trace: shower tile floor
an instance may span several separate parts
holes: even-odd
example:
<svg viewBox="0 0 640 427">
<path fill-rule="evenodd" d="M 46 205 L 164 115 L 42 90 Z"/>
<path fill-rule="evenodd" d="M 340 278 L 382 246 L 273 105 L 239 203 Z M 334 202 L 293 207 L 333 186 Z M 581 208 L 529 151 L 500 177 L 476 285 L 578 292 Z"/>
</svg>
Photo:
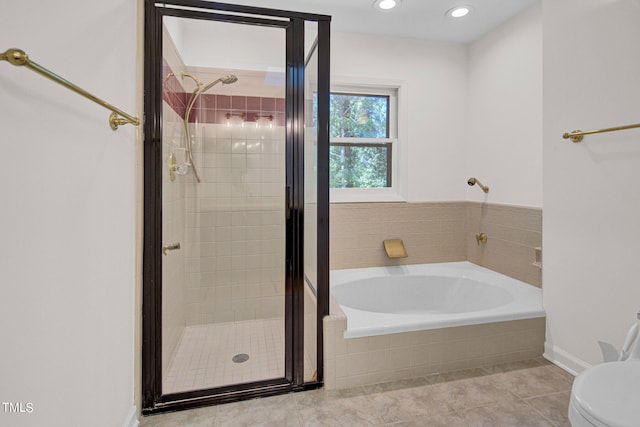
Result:
<svg viewBox="0 0 640 427">
<path fill-rule="evenodd" d="M 284 377 L 284 347 L 285 341 L 284 318 L 273 318 L 212 324 L 187 326 L 166 375 L 163 385 L 163 393 L 170 393 L 201 389 L 228 385 Z M 234 356 L 243 354 L 249 355 L 249 359 L 239 364 L 233 361 Z M 305 357 L 305 376 L 311 372 L 310 361 Z"/>
</svg>

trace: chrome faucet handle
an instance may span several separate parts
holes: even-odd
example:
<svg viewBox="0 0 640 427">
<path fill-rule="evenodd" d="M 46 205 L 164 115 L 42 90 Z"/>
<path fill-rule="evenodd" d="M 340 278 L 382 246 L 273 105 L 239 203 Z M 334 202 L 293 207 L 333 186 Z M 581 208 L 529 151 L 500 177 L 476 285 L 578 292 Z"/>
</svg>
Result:
<svg viewBox="0 0 640 427">
<path fill-rule="evenodd" d="M 162 248 L 162 254 L 166 256 L 168 251 L 176 250 L 180 249 L 180 244 L 178 241 L 177 243 L 173 243 L 166 245 L 165 244 Z"/>
</svg>

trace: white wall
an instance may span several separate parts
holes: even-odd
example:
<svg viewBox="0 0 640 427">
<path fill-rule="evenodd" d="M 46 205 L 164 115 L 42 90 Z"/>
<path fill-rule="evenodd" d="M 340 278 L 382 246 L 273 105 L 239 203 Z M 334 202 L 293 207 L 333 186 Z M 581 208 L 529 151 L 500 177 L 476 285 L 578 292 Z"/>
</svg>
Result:
<svg viewBox="0 0 640 427">
<path fill-rule="evenodd" d="M 356 81 L 360 78 L 400 81 L 406 83 L 407 93 L 406 105 L 407 113 L 406 133 L 400 135 L 401 163 L 408 201 L 470 200 L 538 207 L 542 206 L 542 39 L 541 4 L 536 3 L 533 7 L 469 45 L 434 42 L 405 38 L 339 33 L 332 33 L 332 83 Z M 491 188 L 489 195 L 467 186 L 466 180 L 474 175 Z"/>
<path fill-rule="evenodd" d="M 468 70 L 468 118 L 466 122 L 467 131 L 465 141 L 465 180 L 473 175 L 491 188 L 487 195 L 477 189 L 466 189 L 466 200 L 538 207 L 542 207 L 542 5 L 538 1 L 534 6 L 469 45 Z"/>
<path fill-rule="evenodd" d="M 405 191 L 408 201 L 429 201 L 464 200 L 467 188 L 463 165 L 467 89 L 466 66 L 466 46 L 460 44 L 435 42 L 406 38 L 373 36 L 345 33 L 332 33 L 331 46 L 331 61 L 332 85 L 354 77 L 404 82 L 407 89 L 406 107 L 408 112 L 405 133 L 399 133 L 401 164 L 406 175 L 402 177 L 408 185 Z"/>
<path fill-rule="evenodd" d="M 544 27 L 544 145 L 543 149 L 544 179 L 544 244 L 543 261 L 544 302 L 548 320 L 546 356 L 577 372 L 602 360 L 597 341 L 609 342 L 619 348 L 640 306 L 640 287 L 638 283 L 640 252 L 640 197 L 637 172 L 640 168 L 640 131 L 634 130 L 585 137 L 582 143 L 576 144 L 561 138 L 563 133 L 579 128 L 585 130 L 639 122 L 640 78 L 640 59 L 637 46 L 640 39 L 640 6 L 632 0 L 605 1 L 597 0 L 544 1 L 543 13 Z"/>
<path fill-rule="evenodd" d="M 15 67 L 4 61 L 0 63 L 0 121 L 3 164 L 0 170 L 3 203 L 0 213 L 0 348 L 0 401 L 32 403 L 33 413 L 7 414 L 0 405 L 0 425 L 23 426 L 121 426 L 130 416 L 134 400 L 135 190 L 135 129 L 130 124 L 115 132 L 108 125 L 109 111 L 26 69 Z M 47 2 L 24 0 L 3 3 L 0 30 L 1 50 L 15 46 L 25 50 L 33 60 L 130 113 L 135 112 L 136 86 L 136 3 L 129 0 L 74 0 Z"/>
</svg>

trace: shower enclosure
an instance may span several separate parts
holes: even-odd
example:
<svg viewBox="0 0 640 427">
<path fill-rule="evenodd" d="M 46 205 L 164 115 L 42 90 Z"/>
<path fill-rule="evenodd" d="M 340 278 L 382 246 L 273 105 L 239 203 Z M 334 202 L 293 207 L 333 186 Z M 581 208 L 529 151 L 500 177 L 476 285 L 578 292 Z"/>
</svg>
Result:
<svg viewBox="0 0 640 427">
<path fill-rule="evenodd" d="M 317 387 L 322 384 L 322 317 L 328 313 L 328 166 L 329 16 L 317 15 L 192 0 L 165 2 L 145 1 L 145 91 L 143 311 L 143 413 L 192 407 Z"/>
</svg>

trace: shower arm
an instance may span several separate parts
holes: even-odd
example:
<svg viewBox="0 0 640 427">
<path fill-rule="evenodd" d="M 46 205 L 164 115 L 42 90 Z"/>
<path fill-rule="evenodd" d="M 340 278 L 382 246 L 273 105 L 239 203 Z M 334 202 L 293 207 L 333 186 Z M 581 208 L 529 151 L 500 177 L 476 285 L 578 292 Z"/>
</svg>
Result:
<svg viewBox="0 0 640 427">
<path fill-rule="evenodd" d="M 190 129 L 188 123 L 189 116 L 197 97 L 209 90 L 218 83 L 229 84 L 233 83 L 238 80 L 234 76 L 228 75 L 215 80 L 203 87 L 202 83 L 193 75 L 183 72 L 180 76 L 191 78 L 196 83 L 196 87 L 192 93 L 186 108 L 183 120 L 187 141 L 187 151 L 190 163 L 195 175 L 197 182 L 201 182 L 198 172 L 194 163 L 191 147 L 191 138 Z"/>
<path fill-rule="evenodd" d="M 188 158 L 190 164 L 197 182 L 201 182 L 197 169 L 194 162 L 192 153 L 191 144 L 191 137 L 190 130 L 188 122 L 189 116 L 196 99 L 202 87 L 202 83 L 194 76 L 190 74 L 182 72 L 181 75 L 182 78 L 187 77 L 191 78 L 196 84 L 196 87 L 192 93 L 187 105 L 183 119 L 183 121 L 186 137 L 186 146 Z"/>
</svg>

